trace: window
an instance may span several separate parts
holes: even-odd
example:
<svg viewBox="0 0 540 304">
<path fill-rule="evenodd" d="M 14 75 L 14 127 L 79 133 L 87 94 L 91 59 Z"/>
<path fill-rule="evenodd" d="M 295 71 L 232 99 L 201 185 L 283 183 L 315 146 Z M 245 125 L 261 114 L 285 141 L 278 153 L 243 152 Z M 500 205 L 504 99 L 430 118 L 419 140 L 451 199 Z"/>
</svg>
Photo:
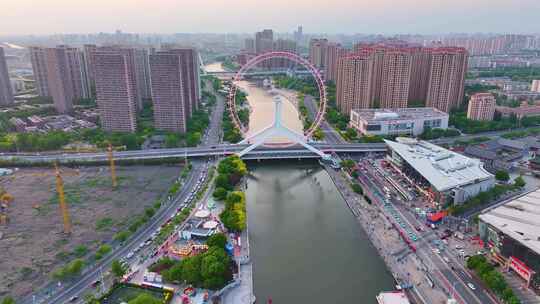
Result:
<svg viewBox="0 0 540 304">
<path fill-rule="evenodd" d="M 381 125 L 379 124 L 368 124 L 366 128 L 367 131 L 380 131 L 381 129 Z"/>
</svg>

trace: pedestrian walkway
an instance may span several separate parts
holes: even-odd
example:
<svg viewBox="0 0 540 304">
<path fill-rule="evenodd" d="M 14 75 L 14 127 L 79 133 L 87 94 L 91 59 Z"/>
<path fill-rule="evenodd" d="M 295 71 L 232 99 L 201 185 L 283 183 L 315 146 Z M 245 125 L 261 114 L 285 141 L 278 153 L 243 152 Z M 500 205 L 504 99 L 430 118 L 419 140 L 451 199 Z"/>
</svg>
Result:
<svg viewBox="0 0 540 304">
<path fill-rule="evenodd" d="M 441 290 L 431 288 L 426 282 L 426 268 L 416 255 L 408 253 L 403 253 L 405 244 L 397 231 L 393 229 L 384 215 L 373 201 L 373 205 L 369 205 L 360 195 L 353 193 L 349 186 L 350 182 L 349 178 L 342 172 L 327 168 L 327 171 L 338 188 L 347 204 L 366 232 L 372 243 L 378 251 L 396 280 L 405 285 L 411 284 L 415 287 L 410 291 L 414 293 L 414 297 L 427 304 L 436 303 L 446 303 L 447 297 Z M 394 254 L 396 253 L 402 254 L 398 259 Z"/>
</svg>

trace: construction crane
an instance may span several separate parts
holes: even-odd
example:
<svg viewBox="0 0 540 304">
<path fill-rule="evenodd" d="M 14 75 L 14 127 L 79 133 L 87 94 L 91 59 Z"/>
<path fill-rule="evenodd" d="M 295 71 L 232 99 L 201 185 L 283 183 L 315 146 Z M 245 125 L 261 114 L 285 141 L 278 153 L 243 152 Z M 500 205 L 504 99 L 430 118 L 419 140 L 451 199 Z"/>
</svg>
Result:
<svg viewBox="0 0 540 304">
<path fill-rule="evenodd" d="M 115 188 L 117 187 L 117 181 L 115 165 L 113 154 L 113 149 L 111 144 L 109 142 L 108 151 L 108 156 L 110 167 L 111 176 L 112 182 L 112 187 Z"/>
<path fill-rule="evenodd" d="M 64 229 L 63 228 L 64 234 L 70 234 L 71 232 L 71 225 L 69 213 L 66 202 L 65 203 L 64 186 L 63 179 L 62 179 L 59 168 L 57 163 L 55 162 L 56 184 L 56 188 L 58 195 L 61 213 L 62 213 Z"/>
</svg>

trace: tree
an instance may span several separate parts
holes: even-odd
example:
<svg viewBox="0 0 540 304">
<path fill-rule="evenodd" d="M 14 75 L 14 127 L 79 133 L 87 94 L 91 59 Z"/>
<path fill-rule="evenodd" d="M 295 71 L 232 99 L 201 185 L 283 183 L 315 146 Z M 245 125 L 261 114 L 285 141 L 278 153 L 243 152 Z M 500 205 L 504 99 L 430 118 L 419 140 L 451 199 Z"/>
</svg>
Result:
<svg viewBox="0 0 540 304">
<path fill-rule="evenodd" d="M 522 177 L 523 176 L 521 176 L 517 177 L 514 181 L 514 185 L 517 187 L 522 188 L 526 185 L 526 183 Z"/>
<path fill-rule="evenodd" d="M 353 160 L 349 159 L 341 161 L 340 165 L 345 168 L 348 169 L 350 169 L 354 167 L 355 166 L 355 162 Z"/>
<path fill-rule="evenodd" d="M 116 233 L 113 238 L 113 239 L 122 243 L 127 240 L 131 233 L 129 232 L 131 231 L 122 231 L 117 233 Z"/>
<path fill-rule="evenodd" d="M 353 128 L 347 128 L 345 134 L 348 139 L 353 140 L 357 138 L 357 131 Z"/>
<path fill-rule="evenodd" d="M 222 233 L 217 233 L 213 235 L 212 235 L 207 239 L 206 244 L 210 247 L 217 246 L 215 247 L 224 248 L 227 242 L 227 237 Z"/>
<path fill-rule="evenodd" d="M 7 297 L 3 299 L 1 303 L 4 304 L 14 304 L 16 303 L 14 299 L 10 297 Z"/>
<path fill-rule="evenodd" d="M 129 301 L 128 304 L 161 304 L 162 302 L 161 300 L 149 294 L 145 293 L 141 293 L 135 298 Z"/>
<path fill-rule="evenodd" d="M 213 193 L 213 197 L 217 200 L 224 200 L 227 196 L 228 191 L 224 188 L 223 187 L 219 187 L 215 189 Z"/>
<path fill-rule="evenodd" d="M 500 170 L 498 171 L 497 171 L 495 175 L 496 179 L 500 181 L 507 182 L 510 178 L 509 173 L 505 171 Z"/>
<path fill-rule="evenodd" d="M 355 193 L 362 194 L 363 194 L 363 190 L 361 186 L 357 183 L 353 183 L 352 182 L 351 187 Z"/>
<path fill-rule="evenodd" d="M 115 259 L 115 260 L 112 261 L 111 267 L 111 271 L 117 279 L 125 275 L 127 271 L 126 267 L 119 261 Z"/>
</svg>

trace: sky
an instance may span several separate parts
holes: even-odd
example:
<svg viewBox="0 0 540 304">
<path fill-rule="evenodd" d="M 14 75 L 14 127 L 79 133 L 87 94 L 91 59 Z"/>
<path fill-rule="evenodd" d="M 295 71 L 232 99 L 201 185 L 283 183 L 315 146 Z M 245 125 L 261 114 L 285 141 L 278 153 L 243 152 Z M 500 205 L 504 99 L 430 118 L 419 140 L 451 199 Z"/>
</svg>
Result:
<svg viewBox="0 0 540 304">
<path fill-rule="evenodd" d="M 303 25 L 305 32 L 334 34 L 339 33 L 407 34 L 472 33 L 540 33 L 540 0 L 263 0 L 65 0 L 0 0 L 0 35 L 114 32 L 119 29 L 125 32 L 150 33 L 222 33 L 229 32 L 250 33 L 265 28 L 271 28 L 279 32 L 291 32 L 299 25 Z"/>
</svg>

